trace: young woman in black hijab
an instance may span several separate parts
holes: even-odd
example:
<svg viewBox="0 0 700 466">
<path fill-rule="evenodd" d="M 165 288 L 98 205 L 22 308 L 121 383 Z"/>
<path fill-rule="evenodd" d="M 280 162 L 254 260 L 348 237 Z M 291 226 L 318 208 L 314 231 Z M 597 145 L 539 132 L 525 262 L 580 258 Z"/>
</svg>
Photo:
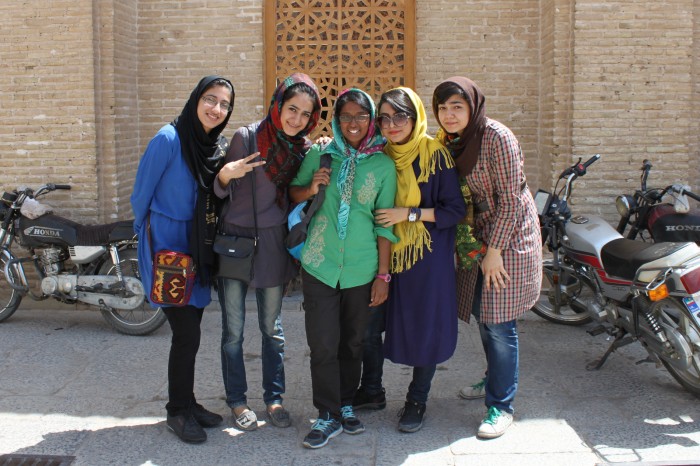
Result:
<svg viewBox="0 0 700 466">
<path fill-rule="evenodd" d="M 212 185 L 222 165 L 228 145 L 227 141 L 221 134 L 228 122 L 233 107 L 234 91 L 230 81 L 219 76 L 207 76 L 201 80 L 192 92 L 180 115 L 171 123 L 162 127 L 148 145 L 138 167 L 131 202 L 135 217 L 134 228 L 140 238 L 138 252 L 139 269 L 145 289 L 150 291 L 152 284 L 152 262 L 154 252 L 165 249 L 179 251 L 193 256 L 197 274 L 194 288 L 186 306 L 163 308 L 173 333 L 168 364 L 169 401 L 166 406 L 168 427 L 183 441 L 191 443 L 203 443 L 207 437 L 203 428 L 219 425 L 223 420 L 221 416 L 206 410 L 196 400 L 193 392 L 196 355 L 200 344 L 200 325 L 204 308 L 211 302 L 210 279 L 214 258 L 212 246 L 216 225 L 217 202 L 212 190 Z"/>
</svg>

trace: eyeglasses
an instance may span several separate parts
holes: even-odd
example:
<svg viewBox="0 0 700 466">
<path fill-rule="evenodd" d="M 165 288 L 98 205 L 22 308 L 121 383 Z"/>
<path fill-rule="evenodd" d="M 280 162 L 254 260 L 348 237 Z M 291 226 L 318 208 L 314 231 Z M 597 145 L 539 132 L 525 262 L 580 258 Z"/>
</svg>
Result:
<svg viewBox="0 0 700 466">
<path fill-rule="evenodd" d="M 379 124 L 381 128 L 388 128 L 392 123 L 396 127 L 402 127 L 406 125 L 411 116 L 406 113 L 397 113 L 393 116 L 385 115 L 381 115 L 377 118 Z"/>
<path fill-rule="evenodd" d="M 340 122 L 345 123 L 349 123 L 354 121 L 359 124 L 368 122 L 370 119 L 370 114 L 361 114 L 355 115 L 341 114 L 338 118 Z"/>
<path fill-rule="evenodd" d="M 220 105 L 221 110 L 227 112 L 231 110 L 233 106 L 229 102 L 225 101 L 219 101 L 214 97 L 210 95 L 202 96 L 202 99 L 206 105 L 212 108 L 216 107 L 218 103 L 219 107 Z"/>
</svg>

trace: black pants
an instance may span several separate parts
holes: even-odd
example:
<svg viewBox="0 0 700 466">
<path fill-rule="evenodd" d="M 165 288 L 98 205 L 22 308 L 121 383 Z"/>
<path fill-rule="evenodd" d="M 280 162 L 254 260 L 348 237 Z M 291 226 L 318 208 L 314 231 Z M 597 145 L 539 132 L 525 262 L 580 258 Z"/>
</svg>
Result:
<svg viewBox="0 0 700 466">
<path fill-rule="evenodd" d="M 340 420 L 340 408 L 344 405 L 351 405 L 360 380 L 362 359 L 363 339 L 367 322 L 371 288 L 371 282 L 365 285 L 344 289 L 329 287 L 302 270 L 306 335 L 310 353 L 313 402 L 321 416 L 327 414 Z"/>
<path fill-rule="evenodd" d="M 168 366 L 168 390 L 169 400 L 165 407 L 169 416 L 178 415 L 186 412 L 196 402 L 194 394 L 195 359 L 200 345 L 201 330 L 200 326 L 204 310 L 190 305 L 181 307 L 164 307 L 163 309 L 172 331 L 172 335 Z"/>
</svg>

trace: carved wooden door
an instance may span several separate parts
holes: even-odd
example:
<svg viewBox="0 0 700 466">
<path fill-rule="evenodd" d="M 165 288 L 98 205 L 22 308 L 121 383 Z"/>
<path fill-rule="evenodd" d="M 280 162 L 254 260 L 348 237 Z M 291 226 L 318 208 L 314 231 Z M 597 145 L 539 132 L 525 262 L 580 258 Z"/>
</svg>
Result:
<svg viewBox="0 0 700 466">
<path fill-rule="evenodd" d="M 357 87 L 369 93 L 376 101 L 382 92 L 397 86 L 414 87 L 415 73 L 415 0 L 365 0 L 355 1 L 333 0 L 266 0 L 264 13 L 265 35 L 265 109 L 279 80 L 294 72 L 305 72 L 317 83 L 323 104 L 320 124 L 313 136 L 320 134 L 331 135 L 330 124 L 332 107 L 339 92 L 349 87 Z"/>
</svg>

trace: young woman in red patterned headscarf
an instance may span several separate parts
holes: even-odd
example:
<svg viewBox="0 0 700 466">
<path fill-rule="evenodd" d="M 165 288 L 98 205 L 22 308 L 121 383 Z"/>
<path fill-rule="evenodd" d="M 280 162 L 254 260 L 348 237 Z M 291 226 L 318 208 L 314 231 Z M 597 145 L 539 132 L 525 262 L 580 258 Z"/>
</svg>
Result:
<svg viewBox="0 0 700 466">
<path fill-rule="evenodd" d="M 287 218 L 289 203 L 287 191 L 289 183 L 294 178 L 311 143 L 307 136 L 315 127 L 319 119 L 321 103 L 316 85 L 306 74 L 296 73 L 281 81 L 273 95 L 266 118 L 238 129 L 234 135 L 222 169 L 215 184 L 215 194 L 226 201 L 222 215 L 222 229 L 225 234 L 255 237 L 254 204 L 256 209 L 258 242 L 254 262 L 254 277 L 250 285 L 238 280 L 219 278 L 218 287 L 222 313 L 222 369 L 227 403 L 231 409 L 235 426 L 242 430 L 254 430 L 258 427 L 257 417 L 247 404 L 247 384 L 242 345 L 245 316 L 245 298 L 249 286 L 256 289 L 259 327 L 262 333 L 263 397 L 271 423 L 279 427 L 289 427 L 291 418 L 282 404 L 282 395 L 285 391 L 284 360 L 284 337 L 280 311 L 286 284 L 296 276 L 297 269 L 284 245 L 287 228 Z"/>
</svg>

